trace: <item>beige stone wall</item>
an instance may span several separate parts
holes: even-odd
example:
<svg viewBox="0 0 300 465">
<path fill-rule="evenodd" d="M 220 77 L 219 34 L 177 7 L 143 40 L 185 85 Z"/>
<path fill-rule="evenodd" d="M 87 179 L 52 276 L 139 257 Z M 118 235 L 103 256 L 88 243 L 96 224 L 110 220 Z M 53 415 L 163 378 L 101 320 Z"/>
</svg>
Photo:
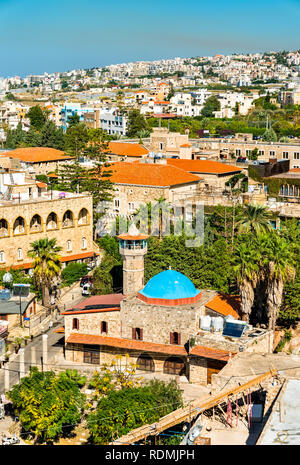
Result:
<svg viewBox="0 0 300 465">
<path fill-rule="evenodd" d="M 147 249 L 129 250 L 120 248 L 120 252 L 123 258 L 123 294 L 127 295 L 135 293 L 142 289 L 144 286 L 144 257 Z"/>
<path fill-rule="evenodd" d="M 168 188 L 155 187 L 143 186 L 127 185 L 123 184 L 115 184 L 115 188 L 114 197 L 119 203 L 119 207 L 114 207 L 115 211 L 118 210 L 121 215 L 133 214 L 137 210 L 139 209 L 141 204 L 145 204 L 149 202 L 157 200 L 159 198 L 165 198 L 168 202 L 170 199 L 170 189 Z M 130 202 L 133 205 L 129 205 Z M 138 170 L 138 164 L 137 167 Z"/>
<path fill-rule="evenodd" d="M 75 334 L 77 333 L 91 335 L 95 335 L 99 336 L 104 335 L 111 337 L 120 337 L 120 311 L 112 311 L 110 312 L 103 312 L 85 313 L 70 315 L 65 315 L 65 339 L 67 340 L 71 333 Z M 108 332 L 101 334 L 101 321 L 106 321 L 108 325 Z M 72 323 L 74 318 L 77 318 L 79 321 L 79 330 L 72 329 Z"/>
<path fill-rule="evenodd" d="M 123 357 L 119 360 L 117 360 L 117 366 L 126 367 L 126 365 L 132 363 L 137 364 L 139 356 L 143 354 L 143 352 L 137 351 L 132 351 L 124 349 L 116 349 L 104 346 L 95 346 L 95 351 L 100 350 L 100 361 L 99 365 L 94 364 L 95 368 L 102 366 L 105 364 L 110 365 L 114 361 L 116 361 L 116 357 L 121 355 Z M 77 363 L 82 364 L 84 359 L 84 347 L 80 344 L 71 344 L 66 346 L 66 360 Z M 163 373 L 164 369 L 164 362 L 171 356 L 158 353 L 149 353 L 153 360 L 154 364 L 154 373 Z M 136 374 L 143 376 L 144 371 L 136 369 Z M 180 358 L 186 363 L 186 357 Z M 91 367 L 94 366 L 91 364 L 84 364 Z"/>
<path fill-rule="evenodd" d="M 293 168 L 295 166 L 300 167 L 300 159 L 294 159 L 294 152 L 300 152 L 300 145 L 289 144 L 267 143 L 260 143 L 255 141 L 251 142 L 246 142 L 240 141 L 230 142 L 218 141 L 200 140 L 199 145 L 200 149 L 205 150 L 216 150 L 218 151 L 226 149 L 237 156 L 247 157 L 246 151 L 249 150 L 253 151 L 256 147 L 258 150 L 263 152 L 258 158 L 262 160 L 268 160 L 269 158 L 286 159 L 283 156 L 283 152 L 288 152 L 289 156 L 290 164 L 290 168 Z M 240 155 L 236 154 L 236 150 L 240 150 Z"/>
<path fill-rule="evenodd" d="M 121 302 L 121 309 L 120 316 L 122 327 L 122 337 L 132 339 L 132 328 L 138 327 L 143 329 L 143 340 L 150 342 L 162 344 L 170 344 L 170 332 L 177 332 L 181 334 L 181 345 L 184 345 L 189 339 L 196 334 L 199 329 L 199 323 L 200 317 L 205 311 L 204 306 L 194 306 L 170 307 L 145 304 L 138 299 L 126 300 Z"/>
<path fill-rule="evenodd" d="M 167 128 L 153 128 L 150 138 L 150 151 L 159 152 L 166 152 L 168 148 L 173 148 L 171 147 L 179 148 L 181 145 L 189 143 L 187 134 L 183 135 L 179 133 L 171 132 L 169 133 Z"/>
<path fill-rule="evenodd" d="M 206 385 L 207 383 L 207 359 L 199 357 L 191 357 L 189 361 L 189 379 L 190 383 L 201 384 Z"/>
<path fill-rule="evenodd" d="M 20 204 L 16 202 L 0 206 L 0 220 L 5 219 L 8 224 L 8 236 L 4 236 L 0 230 L 0 252 L 5 251 L 5 262 L 0 263 L 0 267 L 7 267 L 15 265 L 22 265 L 33 261 L 26 255 L 31 246 L 32 242 L 46 237 L 51 238 L 56 238 L 57 244 L 62 247 L 61 256 L 73 255 L 93 251 L 92 199 L 90 195 L 75 196 L 71 198 L 37 201 L 24 201 Z M 46 223 L 48 216 L 52 212 L 57 215 L 57 228 L 53 229 L 46 229 Z M 64 227 L 63 222 L 63 215 L 69 209 L 73 214 L 73 220 L 74 226 L 70 227 Z M 79 224 L 78 217 L 82 208 L 86 208 L 88 212 L 88 224 Z M 38 214 L 41 218 L 41 231 L 38 227 L 30 229 L 30 223 L 34 215 Z M 25 221 L 25 228 L 19 228 L 19 233 L 15 228 L 15 234 L 13 228 L 15 221 L 20 215 Z M 22 249 L 22 258 L 18 259 L 18 248 Z M 86 238 L 86 245 L 83 249 L 82 238 Z M 68 250 L 68 241 L 71 241 L 72 250 Z"/>
</svg>

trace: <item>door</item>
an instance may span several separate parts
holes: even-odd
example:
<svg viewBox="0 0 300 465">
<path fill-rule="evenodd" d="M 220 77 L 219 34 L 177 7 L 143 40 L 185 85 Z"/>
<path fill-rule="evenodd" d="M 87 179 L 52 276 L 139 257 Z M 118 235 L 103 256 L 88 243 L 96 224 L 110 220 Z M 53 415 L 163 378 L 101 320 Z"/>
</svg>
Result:
<svg viewBox="0 0 300 465">
<path fill-rule="evenodd" d="M 217 373 L 226 365 L 226 362 L 218 360 L 207 359 L 207 384 L 211 384 L 211 378 L 212 374 Z"/>
<path fill-rule="evenodd" d="M 99 365 L 100 363 L 100 347 L 96 345 L 84 345 L 83 348 L 84 352 L 84 356 L 83 358 L 84 363 L 96 364 Z"/>
<path fill-rule="evenodd" d="M 180 375 L 180 376 L 185 375 L 186 371 L 185 366 L 185 364 L 183 360 L 177 357 L 169 357 L 164 363 L 163 373 L 169 374 Z"/>
</svg>

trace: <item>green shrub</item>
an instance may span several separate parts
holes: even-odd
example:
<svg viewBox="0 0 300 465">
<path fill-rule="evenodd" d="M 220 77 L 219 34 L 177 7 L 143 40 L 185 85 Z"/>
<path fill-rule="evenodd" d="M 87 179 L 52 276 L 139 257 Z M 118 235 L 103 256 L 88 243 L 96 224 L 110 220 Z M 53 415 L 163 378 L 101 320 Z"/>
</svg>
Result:
<svg viewBox="0 0 300 465">
<path fill-rule="evenodd" d="M 85 263 L 71 263 L 64 268 L 61 275 L 63 283 L 65 286 L 69 286 L 80 279 L 82 277 L 86 275 L 88 271 L 87 264 Z"/>
</svg>

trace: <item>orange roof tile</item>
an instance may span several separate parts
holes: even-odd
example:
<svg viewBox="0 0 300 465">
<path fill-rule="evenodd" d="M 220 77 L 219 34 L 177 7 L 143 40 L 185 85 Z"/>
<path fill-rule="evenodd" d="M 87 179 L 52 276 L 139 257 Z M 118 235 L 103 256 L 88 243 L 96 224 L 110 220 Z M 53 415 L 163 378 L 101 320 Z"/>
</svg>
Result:
<svg viewBox="0 0 300 465">
<path fill-rule="evenodd" d="M 96 256 L 97 254 L 94 252 L 88 252 L 84 253 L 73 255 L 66 256 L 61 258 L 61 262 L 66 262 L 74 260 L 87 258 Z M 29 269 L 33 267 L 33 262 L 28 262 L 30 263 L 19 264 L 21 265 L 15 265 L 10 268 L 17 269 Z M 5 268 L 8 270 L 10 267 Z"/>
<path fill-rule="evenodd" d="M 57 328 L 52 332 L 57 333 L 63 334 L 65 333 L 65 329 L 64 326 L 62 326 Z"/>
<path fill-rule="evenodd" d="M 68 261 L 80 259 L 92 257 L 96 255 L 98 255 L 94 252 L 87 252 L 79 254 L 71 255 L 64 257 L 61 258 L 61 262 L 66 262 Z"/>
<path fill-rule="evenodd" d="M 141 240 L 148 239 L 149 237 L 149 235 L 142 235 L 142 234 L 135 236 L 127 234 L 124 234 L 117 236 L 119 239 L 126 240 Z"/>
<path fill-rule="evenodd" d="M 300 167 L 298 168 L 293 168 L 289 170 L 291 172 L 300 173 Z"/>
<path fill-rule="evenodd" d="M 240 308 L 241 301 L 240 296 L 234 295 L 228 295 L 219 293 L 213 299 L 205 304 L 206 307 L 212 310 L 225 316 L 230 315 L 237 319 L 239 318 Z"/>
<path fill-rule="evenodd" d="M 42 188 L 46 188 L 47 186 L 47 184 L 43 182 L 38 182 L 36 183 L 37 187 Z"/>
<path fill-rule="evenodd" d="M 108 167 L 105 167 L 104 170 L 111 171 L 110 182 L 118 184 L 127 184 L 148 186 L 167 187 L 191 183 L 199 182 L 199 177 L 194 175 L 174 166 L 149 163 L 137 163 L 117 162 L 112 164 Z"/>
<path fill-rule="evenodd" d="M 192 147 L 192 145 L 187 143 L 188 144 L 183 144 L 179 146 L 181 147 Z"/>
<path fill-rule="evenodd" d="M 237 173 L 242 171 L 242 168 L 237 167 L 228 165 L 220 162 L 205 160 L 196 160 L 174 159 L 167 159 L 168 164 L 172 165 L 185 170 L 192 173 L 211 174 L 224 174 Z"/>
<path fill-rule="evenodd" d="M 121 156 L 136 157 L 140 157 L 149 153 L 149 151 L 144 147 L 140 144 L 135 143 L 117 142 L 110 142 L 108 148 L 107 152 Z"/>
<path fill-rule="evenodd" d="M 25 148 L 20 148 L 3 153 L 0 156 L 3 157 L 8 157 L 21 160 L 30 163 L 35 163 L 55 161 L 72 159 L 73 157 L 68 156 L 62 151 L 51 148 L 43 147 L 29 147 Z"/>
<path fill-rule="evenodd" d="M 60 313 L 62 314 L 60 315 L 68 315 L 68 316 L 76 314 L 96 313 L 106 312 L 119 311 L 120 311 L 120 308 L 118 307 L 108 307 L 110 308 L 94 309 L 87 309 L 89 310 L 80 309 L 76 310 L 76 307 L 73 311 L 72 309 L 68 311 Z"/>
<path fill-rule="evenodd" d="M 202 357 L 206 358 L 219 360 L 228 361 L 230 357 L 229 354 L 231 354 L 227 351 L 219 349 L 211 348 L 203 346 L 196 346 L 190 351 L 190 355 L 193 355 Z M 231 353 L 232 356 L 236 355 L 234 354 L 236 353 Z"/>
<path fill-rule="evenodd" d="M 66 342 L 69 343 L 76 343 L 83 344 L 100 345 L 131 350 L 153 352 L 158 353 L 162 353 L 187 356 L 187 352 L 183 346 L 162 344 L 152 343 L 144 341 L 124 339 L 122 338 L 93 335 L 74 333 L 72 333 L 68 338 Z"/>
</svg>

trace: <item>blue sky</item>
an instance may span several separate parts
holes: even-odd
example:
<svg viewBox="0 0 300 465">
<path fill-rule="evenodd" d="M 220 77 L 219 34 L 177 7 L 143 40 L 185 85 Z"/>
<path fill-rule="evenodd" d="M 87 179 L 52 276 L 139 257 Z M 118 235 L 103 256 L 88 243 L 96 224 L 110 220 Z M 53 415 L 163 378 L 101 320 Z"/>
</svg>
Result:
<svg viewBox="0 0 300 465">
<path fill-rule="evenodd" d="M 217 53 L 248 52 L 275 50 L 295 50 L 300 48 L 300 0 L 154 0 L 143 2 L 136 0 L 80 0 L 0 0 L 0 76 L 24 75 L 91 67 L 130 61 L 145 60 L 203 55 L 212 55 Z"/>
</svg>

